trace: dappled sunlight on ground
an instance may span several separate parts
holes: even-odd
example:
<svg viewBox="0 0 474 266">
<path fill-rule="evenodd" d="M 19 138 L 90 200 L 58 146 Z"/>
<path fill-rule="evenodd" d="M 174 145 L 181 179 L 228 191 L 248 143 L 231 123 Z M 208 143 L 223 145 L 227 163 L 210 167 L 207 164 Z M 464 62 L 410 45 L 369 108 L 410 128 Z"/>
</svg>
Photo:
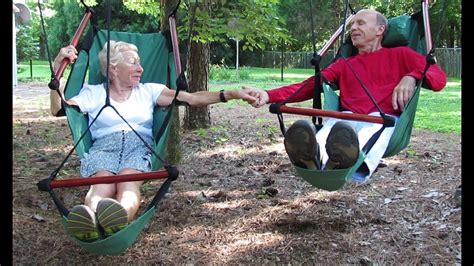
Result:
<svg viewBox="0 0 474 266">
<path fill-rule="evenodd" d="M 61 218 L 48 193 L 37 191 L 36 182 L 48 176 L 59 164 L 71 147 L 71 138 L 65 118 L 51 117 L 44 106 L 26 101 L 15 101 L 13 123 L 13 218 L 13 264 L 74 264 L 79 261 L 85 264 L 264 264 L 453 264 L 460 263 L 461 249 L 461 217 L 460 200 L 453 194 L 461 182 L 461 134 L 438 133 L 414 129 L 409 146 L 397 155 L 383 160 L 370 180 L 361 184 L 347 182 L 341 189 L 331 192 L 315 188 L 296 174 L 285 152 L 277 118 L 265 108 L 258 109 L 242 106 L 235 108 L 223 104 L 210 107 L 212 124 L 210 129 L 182 133 L 183 159 L 178 165 L 179 177 L 171 184 L 171 190 L 159 204 L 153 217 L 137 239 L 123 254 L 116 256 L 98 256 L 85 252 L 69 237 L 61 224 Z M 68 207 L 83 202 L 87 187 L 61 189 L 56 192 Z M 164 180 L 151 180 L 142 186 L 142 211 L 151 201 Z M 76 175 L 80 164 L 75 154 L 62 173 L 65 178 Z M 300 117 L 288 115 L 285 121 L 287 126 Z"/>
</svg>

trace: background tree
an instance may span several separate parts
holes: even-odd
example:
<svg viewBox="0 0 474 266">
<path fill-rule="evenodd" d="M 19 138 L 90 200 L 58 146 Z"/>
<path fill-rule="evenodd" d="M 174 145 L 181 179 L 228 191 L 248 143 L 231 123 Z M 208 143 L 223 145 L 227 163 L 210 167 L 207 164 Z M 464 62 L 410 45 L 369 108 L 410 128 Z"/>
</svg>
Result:
<svg viewBox="0 0 474 266">
<path fill-rule="evenodd" d="M 241 34 L 241 47 L 243 51 L 259 51 L 270 50 L 282 42 L 282 37 L 287 44 L 286 51 L 312 51 L 309 0 L 258 0 L 254 1 L 246 0 L 209 0 L 211 7 L 211 13 L 207 16 L 201 16 L 195 25 L 204 25 L 195 31 L 195 40 L 209 42 L 213 48 L 211 55 L 213 63 L 222 61 L 233 66 L 235 59 L 234 52 L 235 42 L 230 39 L 236 33 Z M 146 1 L 133 1 L 111 0 L 113 13 L 111 27 L 115 30 L 137 32 L 149 32 L 156 31 L 159 27 L 159 20 L 150 18 L 157 18 L 160 14 L 158 0 Z M 430 4 L 430 17 L 435 47 L 461 47 L 461 0 L 432 0 Z M 47 35 L 51 51 L 56 51 L 70 41 L 81 18 L 84 10 L 78 0 L 72 1 L 58 0 L 42 4 L 43 10 L 52 9 L 56 13 L 50 19 L 46 13 L 46 25 Z M 321 47 L 342 21 L 342 14 L 344 10 L 344 0 L 335 1 L 313 0 L 313 9 L 317 47 Z M 414 13 L 420 9 L 420 0 L 409 1 L 403 0 L 350 0 L 352 8 L 375 8 L 384 13 L 388 17 Z M 39 58 L 45 59 L 46 55 L 43 37 L 40 33 L 38 10 L 36 2 L 27 3 L 33 14 L 33 18 L 31 22 L 37 25 L 32 28 L 22 28 L 19 32 L 20 38 L 28 37 L 32 41 L 23 41 L 18 43 L 18 50 L 26 49 L 32 43 L 39 43 Z M 191 0 L 183 0 L 178 15 L 178 28 L 181 44 L 189 36 L 188 31 L 190 12 L 189 7 L 195 2 Z M 107 1 L 86 0 L 87 4 L 91 5 L 96 12 L 100 25 L 105 25 Z M 235 18 L 240 28 L 237 33 L 228 28 L 228 21 Z M 183 52 L 187 52 L 187 46 L 182 44 Z M 37 27 L 36 33 L 29 33 Z"/>
<path fill-rule="evenodd" d="M 196 38 L 192 38 L 189 45 L 187 65 L 188 80 L 189 92 L 208 91 L 209 67 L 209 63 L 210 55 L 209 57 L 210 42 L 206 41 L 200 41 Z M 184 115 L 184 128 L 189 129 L 206 128 L 210 126 L 211 121 L 209 107 L 195 107 L 187 106 Z M 191 8 L 195 8 L 193 10 L 195 16 L 200 19 L 205 18 L 208 22 L 211 11 L 211 0 L 204 0 L 202 1 L 196 1 L 195 6 L 188 6 Z M 193 29 L 199 30 L 203 29 L 202 24 L 196 23 L 195 25 L 190 19 Z M 202 32 L 191 32 L 191 34 L 199 35 L 200 33 L 204 35 L 209 33 L 208 31 Z"/>
<path fill-rule="evenodd" d="M 18 60 L 21 61 L 33 59 L 45 59 L 46 57 L 45 43 L 42 29 L 38 6 L 33 3 L 26 3 L 31 12 L 31 19 L 28 23 L 24 24 L 17 25 L 18 30 L 17 35 L 17 48 Z M 51 13 L 51 5 L 44 4 L 42 8 L 43 8 L 43 16 L 47 19 L 49 14 Z"/>
<path fill-rule="evenodd" d="M 461 0 L 437 0 L 433 5 L 430 13 L 433 18 L 431 25 L 432 26 L 433 36 L 435 44 L 435 47 L 462 47 L 461 17 L 462 11 Z"/>
<path fill-rule="evenodd" d="M 17 40 L 17 59 L 20 61 L 39 59 L 40 55 L 40 42 L 42 39 L 41 37 L 39 21 L 37 13 L 32 11 L 31 13 L 32 19 L 28 23 L 24 24 L 17 24 L 18 31 L 16 36 Z M 33 8 L 29 10 L 34 10 Z"/>
<path fill-rule="evenodd" d="M 209 62 L 209 44 L 213 42 L 222 43 L 227 43 L 229 39 L 240 39 L 243 50 L 265 49 L 267 44 L 273 45 L 278 43 L 282 39 L 287 40 L 290 38 L 284 29 L 277 13 L 277 4 L 280 2 L 276 0 L 269 0 L 265 1 L 261 0 L 231 0 L 227 1 L 223 0 L 206 0 L 204 1 L 187 2 L 186 6 L 188 11 L 187 15 L 184 19 L 187 25 L 192 25 L 193 32 L 187 34 L 192 36 L 189 49 L 188 58 L 188 75 L 190 84 L 196 85 L 195 89 L 190 87 L 190 91 L 204 90 L 208 90 Z M 184 127 L 188 129 L 205 128 L 210 126 L 209 107 L 189 108 L 188 106 L 184 119 Z M 195 20 L 192 24 L 190 14 L 194 14 L 193 8 L 196 7 Z"/>
<path fill-rule="evenodd" d="M 112 1 L 86 1 L 86 5 L 90 5 L 94 12 L 94 16 L 97 20 L 98 28 L 105 29 L 109 26 L 111 30 L 118 31 L 143 33 L 156 32 L 159 30 L 160 24 L 159 20 L 156 16 L 159 12 L 159 4 L 147 6 L 150 14 L 155 14 L 155 18 L 151 15 L 141 14 L 135 11 L 125 8 L 124 3 L 120 0 L 110 0 Z M 47 35 L 51 52 L 58 51 L 60 48 L 69 44 L 84 14 L 85 8 L 79 1 L 59 0 L 55 0 L 52 8 L 56 14 L 47 20 Z M 107 13 L 109 2 L 112 14 L 110 24 L 111 25 L 107 25 Z M 87 28 L 83 34 L 87 34 Z"/>
<path fill-rule="evenodd" d="M 430 2 L 430 20 L 433 38 L 436 47 L 450 47 L 461 46 L 461 0 L 435 0 Z M 309 8 L 311 0 L 286 0 L 279 3 L 279 12 L 284 18 L 288 30 L 291 36 L 295 41 L 289 44 L 287 49 L 293 51 L 311 51 L 311 17 Z M 313 0 L 313 11 L 317 49 L 321 47 L 342 22 L 345 5 L 345 1 L 335 1 Z M 354 9 L 369 8 L 373 8 L 383 13 L 389 18 L 401 15 L 410 15 L 421 10 L 421 5 L 419 0 L 408 1 L 404 0 L 354 0 L 349 2 Z M 438 30 L 442 31 L 437 39 Z M 441 12 L 445 12 L 444 16 Z"/>
</svg>

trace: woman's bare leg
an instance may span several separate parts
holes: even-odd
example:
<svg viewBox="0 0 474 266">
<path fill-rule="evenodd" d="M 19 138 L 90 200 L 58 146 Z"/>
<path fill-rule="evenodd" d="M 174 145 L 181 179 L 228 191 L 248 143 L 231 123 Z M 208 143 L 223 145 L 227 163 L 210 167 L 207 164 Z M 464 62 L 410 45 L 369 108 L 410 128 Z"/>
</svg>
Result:
<svg viewBox="0 0 474 266">
<path fill-rule="evenodd" d="M 135 181 L 133 182 L 125 182 L 116 184 L 116 198 L 126 210 L 128 215 L 128 220 L 129 222 L 133 220 L 139 208 L 140 204 L 141 196 L 140 191 L 140 187 L 143 181 Z M 128 169 L 124 169 L 117 174 L 121 175 L 140 173 L 142 172 L 134 169 L 126 168 Z"/>
<path fill-rule="evenodd" d="M 99 201 L 104 198 L 113 198 L 116 194 L 116 184 L 97 184 L 91 186 L 85 198 L 85 204 L 88 206 L 95 212 Z M 113 174 L 107 171 L 102 171 L 98 172 L 89 178 L 92 178 L 100 176 L 109 176 L 113 175 Z"/>
</svg>

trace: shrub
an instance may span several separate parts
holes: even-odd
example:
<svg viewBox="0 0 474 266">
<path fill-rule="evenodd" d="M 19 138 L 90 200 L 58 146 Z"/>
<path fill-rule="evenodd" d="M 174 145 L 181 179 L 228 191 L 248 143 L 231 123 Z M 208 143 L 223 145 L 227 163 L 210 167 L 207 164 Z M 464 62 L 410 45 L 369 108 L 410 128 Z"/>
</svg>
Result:
<svg viewBox="0 0 474 266">
<path fill-rule="evenodd" d="M 249 80 L 250 78 L 250 68 L 245 66 L 246 67 L 240 67 L 239 70 L 239 79 L 244 80 Z"/>
<path fill-rule="evenodd" d="M 211 65 L 210 69 L 209 78 L 211 80 L 217 81 L 230 80 L 233 75 L 230 69 L 228 69 L 228 67 L 224 65 Z"/>
</svg>

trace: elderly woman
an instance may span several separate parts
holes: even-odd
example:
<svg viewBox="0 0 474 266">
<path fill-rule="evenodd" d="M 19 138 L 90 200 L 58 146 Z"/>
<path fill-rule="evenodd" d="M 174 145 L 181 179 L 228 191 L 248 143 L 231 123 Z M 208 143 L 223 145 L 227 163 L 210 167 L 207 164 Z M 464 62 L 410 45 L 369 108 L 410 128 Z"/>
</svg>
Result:
<svg viewBox="0 0 474 266">
<path fill-rule="evenodd" d="M 106 93 L 104 84 L 84 85 L 78 95 L 66 101 L 70 105 L 78 106 L 81 111 L 88 114 L 90 122 L 97 117 L 90 129 L 93 142 L 91 148 L 81 161 L 81 176 L 90 177 L 131 174 L 151 171 L 151 153 L 144 143 L 119 116 L 113 108 L 106 108 L 98 115 L 105 103 Z M 152 83 L 139 83 L 144 70 L 141 65 L 137 47 L 130 43 L 110 41 L 109 65 L 107 68 L 107 43 L 99 54 L 102 73 L 105 77 L 108 69 L 109 77 L 109 90 L 110 102 L 125 119 L 141 136 L 149 145 L 153 146 L 152 126 L 153 118 L 153 110 L 155 105 L 166 106 L 171 104 L 176 92 L 162 84 Z M 68 216 L 68 232 L 82 241 L 93 241 L 101 237 L 99 227 L 103 229 L 106 237 L 123 228 L 133 219 L 139 209 L 140 201 L 140 187 L 142 181 L 111 184 L 99 184 L 91 186 L 85 198 L 85 205 L 78 205 L 73 208 Z M 225 91 L 222 98 L 219 92 L 202 91 L 193 93 L 180 92 L 177 99 L 193 106 L 204 106 L 219 102 L 226 99 L 242 99 L 252 104 L 256 99 L 240 90 Z M 55 61 L 65 57 L 74 60 L 76 51 L 69 47 L 65 47 Z"/>
</svg>

